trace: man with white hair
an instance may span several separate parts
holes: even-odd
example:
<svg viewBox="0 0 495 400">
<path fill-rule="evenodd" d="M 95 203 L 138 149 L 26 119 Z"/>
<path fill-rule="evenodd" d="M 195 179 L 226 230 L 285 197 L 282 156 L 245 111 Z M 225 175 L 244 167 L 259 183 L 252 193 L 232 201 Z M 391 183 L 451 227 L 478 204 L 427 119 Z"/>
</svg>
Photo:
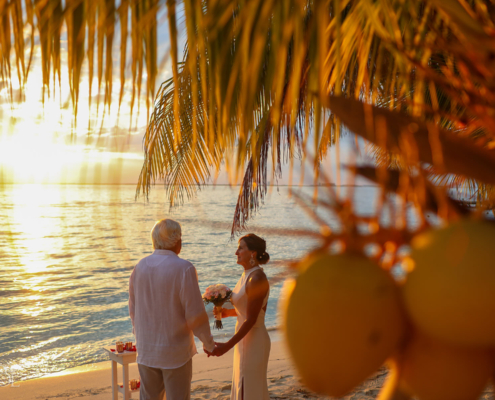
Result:
<svg viewBox="0 0 495 400">
<path fill-rule="evenodd" d="M 151 232 L 154 252 L 141 260 L 134 268 L 129 281 L 129 311 L 138 352 L 137 362 L 141 380 L 140 400 L 162 400 L 165 393 L 167 400 L 189 400 L 192 376 L 192 358 L 197 352 L 193 335 L 197 336 L 203 343 L 204 349 L 211 353 L 215 346 L 211 333 L 208 320 L 199 287 L 196 269 L 190 262 L 178 257 L 182 247 L 180 223 L 170 219 L 164 219 L 157 222 Z"/>
</svg>

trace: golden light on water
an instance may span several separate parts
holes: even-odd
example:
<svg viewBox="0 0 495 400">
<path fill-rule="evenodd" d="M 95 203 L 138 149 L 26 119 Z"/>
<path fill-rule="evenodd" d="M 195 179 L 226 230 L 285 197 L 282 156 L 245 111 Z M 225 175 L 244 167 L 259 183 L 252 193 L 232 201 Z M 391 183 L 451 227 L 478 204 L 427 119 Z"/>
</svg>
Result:
<svg viewBox="0 0 495 400">
<path fill-rule="evenodd" d="M 46 253 L 54 253 L 63 248 L 64 243 L 59 234 L 61 221 L 56 215 L 52 215 L 53 209 L 49 206 L 60 202 L 63 192 L 59 190 L 53 190 L 40 184 L 40 185 L 17 185 L 12 192 L 12 206 L 10 218 L 10 226 L 17 235 L 12 235 L 12 249 L 17 255 L 19 264 L 29 273 L 35 273 L 45 270 L 49 263 Z M 30 289 L 41 288 L 46 277 L 40 275 L 26 281 Z"/>
<path fill-rule="evenodd" d="M 48 312 L 54 309 L 56 307 L 50 306 L 52 307 L 45 307 L 42 302 L 38 302 L 32 307 L 24 309 L 21 313 L 25 315 L 28 315 L 32 317 L 36 317 L 43 313 L 44 312 Z"/>
</svg>

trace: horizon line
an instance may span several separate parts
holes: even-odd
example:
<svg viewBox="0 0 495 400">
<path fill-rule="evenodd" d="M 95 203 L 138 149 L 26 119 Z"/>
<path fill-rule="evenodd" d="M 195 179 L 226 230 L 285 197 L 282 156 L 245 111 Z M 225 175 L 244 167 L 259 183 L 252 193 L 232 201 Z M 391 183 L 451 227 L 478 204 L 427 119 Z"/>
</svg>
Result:
<svg viewBox="0 0 495 400">
<path fill-rule="evenodd" d="M 51 183 L 43 182 L 45 183 L 27 182 L 22 183 L 18 182 L 1 182 L 0 186 L 11 185 L 69 185 L 92 186 L 113 186 L 122 185 L 131 186 L 129 185 L 137 186 L 137 183 L 75 183 L 71 182 Z M 343 184 L 339 185 L 335 184 L 301 185 L 291 184 L 293 185 L 285 184 L 270 184 L 266 187 L 373 187 L 378 185 L 372 184 L 359 185 L 353 184 Z M 206 186 L 218 186 L 237 187 L 241 186 L 241 184 L 201 184 L 199 188 Z M 168 186 L 170 185 L 158 184 L 157 184 L 151 186 Z"/>
</svg>

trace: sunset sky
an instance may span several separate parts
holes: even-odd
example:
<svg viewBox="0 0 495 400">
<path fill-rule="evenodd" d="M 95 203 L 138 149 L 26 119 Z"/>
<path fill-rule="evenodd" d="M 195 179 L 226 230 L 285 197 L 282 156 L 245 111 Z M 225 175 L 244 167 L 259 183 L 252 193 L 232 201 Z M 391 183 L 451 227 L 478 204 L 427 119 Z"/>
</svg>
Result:
<svg viewBox="0 0 495 400">
<path fill-rule="evenodd" d="M 87 71 L 81 83 L 81 90 L 77 120 L 77 127 L 73 128 L 74 120 L 72 107 L 69 103 L 69 87 L 67 75 L 62 76 L 61 102 L 57 87 L 54 95 L 47 99 L 43 107 L 41 92 L 42 78 L 38 55 L 31 69 L 25 91 L 25 101 L 10 105 L 8 89 L 4 86 L 0 93 L 0 177 L 3 182 L 32 183 L 136 183 L 143 160 L 142 140 L 147 121 L 145 103 L 141 104 L 139 116 L 136 107 L 133 113 L 132 126 L 130 130 L 130 84 L 126 89 L 120 115 L 117 121 L 119 78 L 115 81 L 112 107 L 109 114 L 107 110 L 100 136 L 99 130 L 103 108 L 100 104 L 99 114 L 97 118 L 95 101 L 90 112 L 88 105 L 88 84 Z M 93 85 L 93 97 L 97 96 L 97 83 L 95 78 Z M 167 78 L 168 70 L 163 70 L 159 82 Z M 92 130 L 88 135 L 88 120 L 91 120 Z"/>
<path fill-rule="evenodd" d="M 144 158 L 142 147 L 142 142 L 147 122 L 146 104 L 143 96 L 138 112 L 136 106 L 130 115 L 131 84 L 127 81 L 120 117 L 117 116 L 120 83 L 118 34 L 114 44 L 115 60 L 114 67 L 113 102 L 110 112 L 106 111 L 103 126 L 101 122 L 103 107 L 100 103 L 99 114 L 94 99 L 92 109 L 88 109 L 88 64 L 84 62 L 80 89 L 79 110 L 75 127 L 73 108 L 69 101 L 70 97 L 67 68 L 67 51 L 62 47 L 62 83 L 60 93 L 58 85 L 52 85 L 49 98 L 42 102 L 42 80 L 40 46 L 36 45 L 33 62 L 24 91 L 25 101 L 18 101 L 19 84 L 13 62 L 12 80 L 14 88 L 14 104 L 10 104 L 8 86 L 0 83 L 0 183 L 82 183 L 87 184 L 124 183 L 133 184 L 137 182 Z M 158 33 L 159 40 L 158 61 L 166 59 L 168 50 L 168 29 L 163 16 L 159 16 L 160 26 Z M 158 76 L 155 90 L 159 89 L 160 84 L 171 76 L 170 64 L 166 61 Z M 353 139 L 347 138 L 341 156 L 343 162 L 349 161 L 349 152 L 353 147 Z M 336 171 L 335 152 L 331 149 L 325 169 Z M 311 184 L 313 179 L 311 168 L 306 167 L 305 184 Z M 299 183 L 299 168 L 296 160 L 293 183 Z M 223 170 L 219 176 L 217 183 L 229 183 Z M 93 83 L 93 99 L 97 98 L 97 81 L 95 76 Z M 286 166 L 281 184 L 288 183 L 289 174 Z M 91 121 L 92 130 L 88 132 L 88 121 Z"/>
<path fill-rule="evenodd" d="M 10 103 L 7 85 L 0 80 L 0 181 L 7 183 L 136 183 L 143 161 L 142 141 L 147 121 L 145 100 L 143 96 L 138 112 L 136 103 L 131 119 L 130 111 L 131 91 L 130 51 L 128 51 L 126 86 L 119 119 L 117 115 L 120 81 L 120 35 L 115 34 L 113 49 L 114 54 L 112 104 L 110 112 L 106 111 L 104 122 L 100 133 L 103 107 L 101 102 L 97 115 L 96 100 L 98 93 L 98 84 L 95 70 L 92 93 L 92 110 L 88 109 L 88 64 L 86 58 L 82 68 L 77 126 L 74 128 L 74 115 L 70 97 L 67 64 L 67 44 L 64 25 L 61 47 L 62 79 L 61 90 L 57 84 L 51 83 L 50 98 L 46 98 L 44 107 L 42 101 L 42 86 L 41 53 L 39 42 L 35 43 L 34 56 L 24 91 L 26 100 L 18 102 L 19 84 L 12 51 L 12 81 L 14 88 L 14 105 Z M 162 62 L 167 54 L 169 45 L 166 16 L 163 11 L 158 14 L 158 61 Z M 155 90 L 159 88 L 160 84 L 171 76 L 170 63 L 165 63 L 157 78 Z M 88 121 L 91 121 L 92 129 L 88 133 Z M 103 82 L 101 93 L 103 99 L 104 83 Z M 147 77 L 143 76 L 143 88 Z"/>
</svg>

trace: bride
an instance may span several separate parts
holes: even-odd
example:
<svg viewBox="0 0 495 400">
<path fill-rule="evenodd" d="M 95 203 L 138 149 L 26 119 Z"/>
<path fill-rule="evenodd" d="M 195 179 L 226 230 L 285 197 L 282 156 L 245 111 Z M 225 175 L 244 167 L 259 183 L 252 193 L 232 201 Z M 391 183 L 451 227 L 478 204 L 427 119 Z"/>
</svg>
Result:
<svg viewBox="0 0 495 400">
<path fill-rule="evenodd" d="M 245 269 L 233 291 L 231 298 L 234 309 L 222 309 L 222 318 L 229 317 L 237 317 L 235 334 L 227 343 L 217 343 L 212 355 L 221 356 L 234 346 L 233 376 L 232 381 L 231 400 L 269 400 L 267 381 L 267 369 L 271 342 L 265 326 L 265 315 L 269 293 L 269 284 L 266 276 L 259 264 L 266 264 L 270 258 L 266 250 L 266 241 L 254 234 L 250 233 L 240 239 L 236 254 L 238 263 Z"/>
</svg>

